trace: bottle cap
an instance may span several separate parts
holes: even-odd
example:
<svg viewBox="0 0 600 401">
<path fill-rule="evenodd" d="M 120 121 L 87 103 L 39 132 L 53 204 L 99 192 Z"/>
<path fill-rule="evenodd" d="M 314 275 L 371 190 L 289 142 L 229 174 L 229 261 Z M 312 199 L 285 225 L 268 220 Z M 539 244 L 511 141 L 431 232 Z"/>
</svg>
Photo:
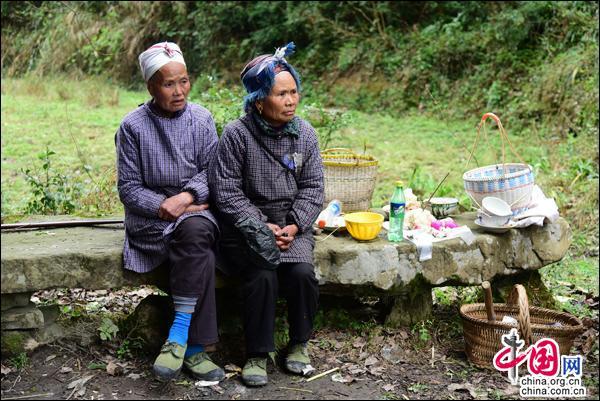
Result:
<svg viewBox="0 0 600 401">
<path fill-rule="evenodd" d="M 399 180 L 395 182 L 396 187 L 401 187 L 403 186 L 403 182 Z"/>
</svg>

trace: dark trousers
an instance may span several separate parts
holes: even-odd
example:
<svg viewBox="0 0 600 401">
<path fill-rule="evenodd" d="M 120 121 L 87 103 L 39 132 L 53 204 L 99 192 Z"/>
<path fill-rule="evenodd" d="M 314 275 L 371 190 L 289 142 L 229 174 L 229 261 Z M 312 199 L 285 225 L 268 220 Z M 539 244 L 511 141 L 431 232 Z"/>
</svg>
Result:
<svg viewBox="0 0 600 401">
<path fill-rule="evenodd" d="M 206 345 L 218 342 L 217 322 L 215 292 L 215 249 L 218 231 L 211 221 L 201 216 L 192 216 L 181 222 L 173 233 L 168 246 L 168 251 L 170 270 L 170 286 L 171 294 L 176 296 L 198 298 L 192 317 L 189 332 L 188 344 L 199 344 Z"/>
<path fill-rule="evenodd" d="M 252 267 L 248 265 L 241 270 L 244 305 L 244 324 L 246 343 L 246 352 L 250 354 L 270 352 L 275 351 L 274 337 L 276 301 L 279 293 L 287 300 L 290 343 L 300 343 L 308 341 L 312 332 L 314 319 L 317 309 L 319 293 L 317 280 L 315 276 L 313 265 L 306 263 L 283 263 L 275 270 L 269 270 Z"/>
</svg>

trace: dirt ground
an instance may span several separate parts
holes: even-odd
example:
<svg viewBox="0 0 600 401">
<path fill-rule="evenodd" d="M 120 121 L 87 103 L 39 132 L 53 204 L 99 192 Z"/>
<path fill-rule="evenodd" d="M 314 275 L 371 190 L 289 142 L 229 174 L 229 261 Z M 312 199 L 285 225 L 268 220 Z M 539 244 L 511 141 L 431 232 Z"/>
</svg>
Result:
<svg viewBox="0 0 600 401">
<path fill-rule="evenodd" d="M 345 329 L 335 325 L 329 305 L 321 305 L 328 325 L 320 324 L 309 344 L 309 349 L 315 369 L 313 376 L 333 369 L 337 370 L 309 382 L 304 378 L 292 375 L 269 363 L 269 385 L 258 388 L 248 388 L 243 385 L 239 376 L 239 367 L 243 366 L 243 343 L 239 335 L 223 335 L 212 358 L 227 370 L 228 378 L 216 385 L 205 387 L 183 372 L 176 381 L 164 385 L 152 377 L 153 355 L 145 355 L 124 346 L 123 341 L 101 341 L 93 333 L 89 333 L 90 344 L 81 341 L 85 330 L 94 331 L 99 326 L 72 319 L 66 321 L 77 334 L 51 344 L 39 347 L 26 357 L 2 358 L 1 396 L 3 400 L 20 399 L 231 399 L 520 399 L 518 387 L 510 384 L 505 373 L 476 368 L 467 361 L 461 327 L 456 307 L 435 304 L 433 320 L 407 329 L 387 329 L 375 318 L 370 319 L 357 311 Z M 587 392 L 585 399 L 598 399 L 598 309 L 592 318 L 584 319 L 588 329 L 577 341 L 570 355 L 584 355 L 583 382 Z M 523 365 L 519 372 L 523 376 L 527 370 Z M 73 302 L 63 297 L 60 303 Z"/>
</svg>

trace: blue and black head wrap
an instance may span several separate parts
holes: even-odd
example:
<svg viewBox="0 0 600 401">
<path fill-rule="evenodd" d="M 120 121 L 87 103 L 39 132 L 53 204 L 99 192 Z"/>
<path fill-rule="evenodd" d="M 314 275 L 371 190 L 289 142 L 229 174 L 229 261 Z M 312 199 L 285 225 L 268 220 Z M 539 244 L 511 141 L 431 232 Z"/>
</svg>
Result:
<svg viewBox="0 0 600 401">
<path fill-rule="evenodd" d="M 268 96 L 274 84 L 275 75 L 282 71 L 287 71 L 293 76 L 299 93 L 301 89 L 300 82 L 300 77 L 293 67 L 283 58 L 294 53 L 295 47 L 294 43 L 290 42 L 284 47 L 277 49 L 274 55 L 262 55 L 255 58 L 246 65 L 241 73 L 242 82 L 248 94 L 244 98 L 244 111 L 250 112 L 255 102 Z"/>
</svg>

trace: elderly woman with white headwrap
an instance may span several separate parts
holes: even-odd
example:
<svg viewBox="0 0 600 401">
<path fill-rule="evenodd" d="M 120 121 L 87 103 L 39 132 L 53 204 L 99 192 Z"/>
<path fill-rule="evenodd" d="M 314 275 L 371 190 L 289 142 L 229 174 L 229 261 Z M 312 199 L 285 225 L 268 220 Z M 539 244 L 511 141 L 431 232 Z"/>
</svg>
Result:
<svg viewBox="0 0 600 401">
<path fill-rule="evenodd" d="M 215 246 L 219 233 L 217 223 L 208 206 L 209 193 L 206 170 L 218 140 L 213 119 L 209 111 L 202 106 L 186 102 L 191 86 L 182 52 L 175 43 L 165 42 L 150 47 L 139 56 L 141 71 L 152 99 L 138 107 L 124 118 L 116 134 L 119 195 L 125 210 L 124 268 L 141 273 L 149 272 L 161 265 L 168 265 L 170 289 L 174 304 L 175 316 L 167 339 L 154 364 L 154 372 L 160 380 L 169 380 L 175 378 L 183 366 L 195 377 L 204 380 L 220 380 L 224 378 L 224 371 L 213 363 L 203 348 L 218 341 L 215 296 Z"/>
</svg>

